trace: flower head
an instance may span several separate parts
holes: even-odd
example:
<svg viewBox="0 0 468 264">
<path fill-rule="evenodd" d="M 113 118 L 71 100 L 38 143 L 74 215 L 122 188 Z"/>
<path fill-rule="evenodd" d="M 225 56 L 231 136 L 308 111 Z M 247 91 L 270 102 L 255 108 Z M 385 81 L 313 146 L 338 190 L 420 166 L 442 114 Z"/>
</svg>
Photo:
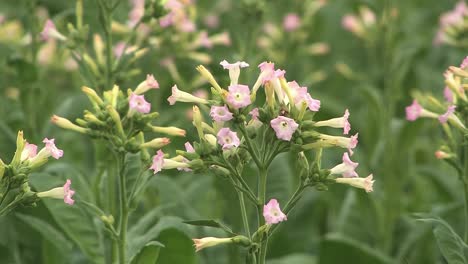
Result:
<svg viewBox="0 0 468 264">
<path fill-rule="evenodd" d="M 363 189 L 367 192 L 372 192 L 373 190 L 373 183 L 375 182 L 373 179 L 373 175 L 371 174 L 365 178 L 360 177 L 344 178 L 338 178 L 334 180 L 338 183 L 346 184 L 350 185 L 354 187 Z"/>
<path fill-rule="evenodd" d="M 446 113 L 443 114 L 438 117 L 439 122 L 443 124 L 446 123 L 449 118 L 455 111 L 456 106 L 454 105 L 450 105 L 447 110 Z"/>
<path fill-rule="evenodd" d="M 417 119 L 420 115 L 422 111 L 422 107 L 421 106 L 417 101 L 418 100 L 413 100 L 413 102 L 410 106 L 406 107 L 406 119 L 409 121 L 413 121 Z"/>
<path fill-rule="evenodd" d="M 25 146 L 21 154 L 21 161 L 23 161 L 27 160 L 31 158 L 34 158 L 37 154 L 37 145 L 26 142 Z"/>
<path fill-rule="evenodd" d="M 45 148 L 46 150 L 49 154 L 49 156 L 51 156 L 56 159 L 58 159 L 62 157 L 63 155 L 63 150 L 58 149 L 55 145 L 54 141 L 56 140 L 54 139 L 49 139 L 45 138 L 42 142 L 46 144 Z"/>
<path fill-rule="evenodd" d="M 283 20 L 283 27 L 287 32 L 293 31 L 300 27 L 301 23 L 300 17 L 295 13 L 290 13 L 286 15 Z"/>
<path fill-rule="evenodd" d="M 189 93 L 181 91 L 177 88 L 177 84 L 172 87 L 172 95 L 167 99 L 170 104 L 170 105 L 174 105 L 177 102 L 189 102 L 194 103 L 207 104 L 208 102 L 206 99 L 197 97 Z"/>
<path fill-rule="evenodd" d="M 233 115 L 229 110 L 226 105 L 222 106 L 212 106 L 210 111 L 210 115 L 214 121 L 220 122 L 224 121 L 228 121 L 232 119 L 233 117 Z"/>
<path fill-rule="evenodd" d="M 64 198 L 63 198 L 65 203 L 71 205 L 75 204 L 74 203 L 74 199 L 73 201 L 72 197 L 75 193 L 75 191 L 71 189 L 71 181 L 72 180 L 68 179 L 67 180 L 63 187 Z"/>
<path fill-rule="evenodd" d="M 41 33 L 40 34 L 42 40 L 47 41 L 52 38 L 57 39 L 62 41 L 66 40 L 66 37 L 64 36 L 59 32 L 57 30 L 52 20 L 48 19 L 46 22 L 44 27 Z"/>
<path fill-rule="evenodd" d="M 157 89 L 160 87 L 158 82 L 155 78 L 153 74 L 147 74 L 146 79 L 137 86 L 134 93 L 139 95 L 144 93 L 151 89 Z"/>
<path fill-rule="evenodd" d="M 265 219 L 265 222 L 270 225 L 279 223 L 280 222 L 285 221 L 287 220 L 287 216 L 281 211 L 278 201 L 276 199 L 272 199 L 265 205 L 264 206 L 263 211 L 263 215 Z"/>
<path fill-rule="evenodd" d="M 231 85 L 228 87 L 228 91 L 229 91 L 226 99 L 230 106 L 231 106 L 235 109 L 239 109 L 240 108 L 245 107 L 251 104 L 250 93 L 249 87 L 246 85 L 242 85 L 238 84 L 236 85 Z"/>
<path fill-rule="evenodd" d="M 71 180 L 67 179 L 66 183 L 61 187 L 54 188 L 48 191 L 42 192 L 37 193 L 37 196 L 41 198 L 47 197 L 52 198 L 59 199 L 63 199 L 65 203 L 69 205 L 73 205 L 75 201 L 71 198 L 75 193 L 75 191 L 71 189 Z"/>
<path fill-rule="evenodd" d="M 153 159 L 152 164 L 150 168 L 151 169 L 154 171 L 154 175 L 155 174 L 161 171 L 163 167 L 164 163 L 164 153 L 162 150 L 158 150 L 156 155 L 153 156 Z"/>
<path fill-rule="evenodd" d="M 287 117 L 281 116 L 276 117 L 278 118 L 273 119 L 270 123 L 276 134 L 277 138 L 287 141 L 291 140 L 292 136 L 298 127 L 299 125 L 292 119 Z"/>
<path fill-rule="evenodd" d="M 343 134 L 348 134 L 351 128 L 350 124 L 348 120 L 349 116 L 349 112 L 347 108 L 344 113 L 343 117 L 339 118 L 335 118 L 327 120 L 321 121 L 315 123 L 315 126 L 320 127 L 325 126 L 337 128 L 343 128 Z"/>
<path fill-rule="evenodd" d="M 129 106 L 130 110 L 136 111 L 144 114 L 149 113 L 151 108 L 151 104 L 145 100 L 143 95 L 137 95 L 133 93 L 130 95 L 129 102 Z"/>
<path fill-rule="evenodd" d="M 228 128 L 221 128 L 217 134 L 218 143 L 222 146 L 223 149 L 229 149 L 234 147 L 238 147 L 240 145 L 240 141 L 237 135 L 237 133 L 232 131 Z"/>
<path fill-rule="evenodd" d="M 243 61 L 238 61 L 234 63 L 229 63 L 225 60 L 223 60 L 220 64 L 224 69 L 228 69 L 231 82 L 231 85 L 236 85 L 238 84 L 238 80 L 240 73 L 240 68 L 244 68 L 249 66 L 250 65 Z"/>
<path fill-rule="evenodd" d="M 342 177 L 358 177 L 358 175 L 355 171 L 355 170 L 358 165 L 359 164 L 352 161 L 351 161 L 347 152 L 346 151 L 343 155 L 342 159 L 342 163 L 337 165 L 330 170 L 331 175 L 332 174 L 340 174 L 344 176 Z"/>
</svg>

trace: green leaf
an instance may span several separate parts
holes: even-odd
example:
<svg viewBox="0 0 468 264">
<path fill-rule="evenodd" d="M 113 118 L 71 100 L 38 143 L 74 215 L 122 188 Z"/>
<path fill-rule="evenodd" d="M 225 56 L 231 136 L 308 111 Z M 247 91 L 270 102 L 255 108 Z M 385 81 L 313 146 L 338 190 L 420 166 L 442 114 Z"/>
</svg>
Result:
<svg viewBox="0 0 468 264">
<path fill-rule="evenodd" d="M 39 218 L 24 214 L 16 213 L 15 216 L 22 220 L 25 223 L 29 225 L 43 236 L 43 238 L 50 242 L 51 244 L 55 246 L 58 251 L 65 255 L 72 249 L 72 244 L 68 241 L 64 235 L 48 223 Z"/>
<path fill-rule="evenodd" d="M 190 225 L 212 227 L 216 228 L 220 228 L 227 232 L 228 233 L 234 235 L 236 235 L 232 230 L 231 228 L 219 221 L 210 219 L 205 219 L 207 220 L 192 220 L 182 222 Z"/>
<path fill-rule="evenodd" d="M 268 260 L 268 264 L 313 264 L 317 263 L 317 258 L 313 256 L 305 254 L 292 254 L 279 258 L 271 260 Z"/>
<path fill-rule="evenodd" d="M 157 263 L 158 257 L 159 257 L 160 249 L 164 247 L 164 245 L 156 241 L 151 241 L 144 246 L 133 260 L 131 263 L 134 264 L 153 264 Z"/>
<path fill-rule="evenodd" d="M 468 247 L 463 241 L 455 232 L 448 223 L 441 219 L 431 218 L 426 218 L 424 219 L 419 219 L 420 221 L 429 222 L 435 224 L 433 231 L 435 237 L 440 250 L 442 254 L 446 261 L 450 264 L 462 264 L 466 263 L 466 258 L 464 252 Z"/>
<path fill-rule="evenodd" d="M 367 245 L 362 243 L 359 241 L 336 234 L 330 234 L 321 242 L 320 249 L 319 264 L 325 264 L 348 263 L 353 260 L 357 263 L 364 263 L 381 264 L 394 263 L 391 259 L 376 249 L 371 248 Z"/>
<path fill-rule="evenodd" d="M 128 234 L 128 255 L 130 263 L 142 249 L 151 241 L 157 240 L 167 246 L 163 241 L 157 239 L 161 232 L 167 229 L 175 229 L 179 230 L 183 232 L 187 232 L 186 226 L 182 223 L 181 219 L 176 217 L 167 216 L 161 218 L 157 224 L 153 226 L 148 230 L 135 228 L 131 229 Z M 161 263 L 166 263 L 165 261 Z"/>
<path fill-rule="evenodd" d="M 157 240 L 164 244 L 165 246 L 161 251 L 159 258 L 159 263 L 184 264 L 193 264 L 197 263 L 196 258 L 195 251 L 192 240 L 183 232 L 179 230 L 174 228 L 163 230 L 157 239 Z"/>
<path fill-rule="evenodd" d="M 102 231 L 102 225 L 98 225 L 94 218 L 90 216 L 84 208 L 77 206 L 69 206 L 62 201 L 56 199 L 44 198 L 42 200 L 52 216 L 57 223 L 70 239 L 81 249 L 82 253 L 88 257 L 90 262 L 99 264 L 104 263 L 103 246 L 101 243 Z M 66 167 L 63 165 L 61 171 L 57 171 L 51 170 L 49 174 L 45 172 L 32 175 L 30 179 L 31 184 L 39 191 L 45 191 L 58 186 L 62 186 L 67 178 L 72 179 L 72 188 L 76 191 L 75 198 L 79 201 L 80 199 L 87 200 L 91 200 L 89 188 L 84 177 L 70 166 Z"/>
</svg>

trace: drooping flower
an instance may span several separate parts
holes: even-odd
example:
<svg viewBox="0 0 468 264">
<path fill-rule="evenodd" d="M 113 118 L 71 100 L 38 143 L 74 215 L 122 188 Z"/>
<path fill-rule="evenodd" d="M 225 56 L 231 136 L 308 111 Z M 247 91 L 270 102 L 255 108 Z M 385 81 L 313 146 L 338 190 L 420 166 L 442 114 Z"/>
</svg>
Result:
<svg viewBox="0 0 468 264">
<path fill-rule="evenodd" d="M 47 41 L 52 38 L 55 39 L 63 41 L 65 41 L 67 38 L 58 31 L 57 30 L 52 20 L 48 19 L 46 22 L 44 27 L 41 33 L 40 34 L 42 40 Z"/>
<path fill-rule="evenodd" d="M 265 205 L 264 206 L 263 211 L 263 215 L 265 219 L 265 222 L 270 225 L 279 223 L 280 222 L 285 221 L 287 220 L 287 216 L 281 211 L 280 206 L 277 200 L 276 199 L 272 199 Z"/>
<path fill-rule="evenodd" d="M 310 94 L 308 92 L 306 95 L 306 100 L 305 100 L 310 110 L 315 112 L 319 111 L 321 103 L 320 100 L 319 100 L 312 98 Z"/>
<path fill-rule="evenodd" d="M 25 146 L 21 154 L 21 161 L 23 161 L 27 160 L 31 158 L 34 158 L 37 154 L 37 145 L 26 142 Z"/>
<path fill-rule="evenodd" d="M 406 108 L 406 119 L 409 121 L 414 121 L 420 117 L 425 117 L 436 118 L 437 116 L 437 114 L 430 112 L 425 109 L 418 103 L 416 99 L 415 99 L 411 105 L 407 107 Z"/>
<path fill-rule="evenodd" d="M 222 149 L 229 149 L 234 147 L 238 147 L 240 145 L 240 141 L 237 135 L 237 133 L 232 131 L 228 128 L 221 128 L 217 134 L 218 143 L 222 146 Z"/>
<path fill-rule="evenodd" d="M 335 146 L 348 149 L 350 155 L 353 155 L 353 149 L 357 146 L 358 142 L 358 133 L 354 134 L 356 135 L 349 137 L 351 138 L 337 136 L 333 136 L 324 134 L 320 134 L 319 137 L 321 141 L 314 143 L 308 144 L 308 145 L 313 146 L 319 146 L 323 147 L 330 146 Z M 305 145 L 306 149 L 309 146 Z"/>
<path fill-rule="evenodd" d="M 354 187 L 363 189 L 367 192 L 372 192 L 373 190 L 373 183 L 375 182 L 373 179 L 373 175 L 371 174 L 365 178 L 360 177 L 344 178 L 338 178 L 334 180 L 338 183 L 346 184 L 350 185 Z"/>
<path fill-rule="evenodd" d="M 343 134 L 348 134 L 351 128 L 350 124 L 348 120 L 349 116 L 349 112 L 348 109 L 346 109 L 343 117 L 330 119 L 329 120 L 319 121 L 314 124 L 315 126 L 320 127 L 326 126 L 328 127 L 339 128 L 343 128 Z"/>
<path fill-rule="evenodd" d="M 238 84 L 238 80 L 240 73 L 240 68 L 244 68 L 249 66 L 250 65 L 243 61 L 238 61 L 234 63 L 229 63 L 225 60 L 224 60 L 220 62 L 220 65 L 223 66 L 224 69 L 228 69 L 231 82 L 230 85 L 236 85 Z"/>
<path fill-rule="evenodd" d="M 301 21 L 299 16 L 295 13 L 290 13 L 286 15 L 283 20 L 283 27 L 285 30 L 286 31 L 290 32 L 295 30 L 299 28 L 301 24 Z"/>
<path fill-rule="evenodd" d="M 154 175 L 155 174 L 161 171 L 163 167 L 164 163 L 164 153 L 162 150 L 158 150 L 156 155 L 153 156 L 152 164 L 150 168 L 151 169 L 154 171 Z"/>
<path fill-rule="evenodd" d="M 62 157 L 63 155 L 63 150 L 58 149 L 54 143 L 55 139 L 49 139 L 45 138 L 42 142 L 46 144 L 45 148 L 46 150 L 49 154 L 49 156 L 51 156 L 56 159 L 58 159 Z"/>
<path fill-rule="evenodd" d="M 298 127 L 299 125 L 292 119 L 287 117 L 281 116 L 276 117 L 278 118 L 273 119 L 270 123 L 276 134 L 277 138 L 287 141 L 291 140 L 292 136 Z"/>
<path fill-rule="evenodd" d="M 172 87 L 172 95 L 167 99 L 170 104 L 170 105 L 174 105 L 177 102 L 188 102 L 193 103 L 208 104 L 208 101 L 205 99 L 197 97 L 189 93 L 181 91 L 177 88 L 177 84 Z"/>
<path fill-rule="evenodd" d="M 350 160 L 349 156 L 347 152 L 346 151 L 343 155 L 342 159 L 342 163 L 337 165 L 330 170 L 331 175 L 332 174 L 340 174 L 347 178 L 352 177 L 358 177 L 358 175 L 355 171 L 356 168 L 359 164 Z"/>
<path fill-rule="evenodd" d="M 41 198 L 47 197 L 52 198 L 59 199 L 63 199 L 65 203 L 69 205 L 73 205 L 75 201 L 71 198 L 75 193 L 75 191 L 71 189 L 71 181 L 72 180 L 68 179 L 67 180 L 63 187 L 60 187 L 54 188 L 48 191 L 42 192 L 37 193 L 37 196 Z"/>
<path fill-rule="evenodd" d="M 197 252 L 205 248 L 212 247 L 221 244 L 232 243 L 232 238 L 224 238 L 208 237 L 204 237 L 206 238 L 196 239 L 191 239 L 193 240 L 196 251 Z"/>
<path fill-rule="evenodd" d="M 214 121 L 220 122 L 224 121 L 228 121 L 232 119 L 233 117 L 233 115 L 229 110 L 226 105 L 222 106 L 212 106 L 210 111 L 210 115 Z"/>
<path fill-rule="evenodd" d="M 145 114 L 150 112 L 151 106 L 151 104 L 145 100 L 143 95 L 137 95 L 134 93 L 133 92 L 130 96 L 129 101 L 129 106 L 130 110 L 137 111 L 137 112 Z"/>
<path fill-rule="evenodd" d="M 228 87 L 228 91 L 229 91 L 226 99 L 230 106 L 231 106 L 235 109 L 239 109 L 240 108 L 245 107 L 251 104 L 250 91 L 248 86 L 246 85 L 236 84 L 238 85 L 231 85 Z"/>
<path fill-rule="evenodd" d="M 438 117 L 439 122 L 443 124 L 446 123 L 450 116 L 454 114 L 456 106 L 454 105 L 450 105 L 447 110 L 446 113 L 443 114 Z"/>
</svg>

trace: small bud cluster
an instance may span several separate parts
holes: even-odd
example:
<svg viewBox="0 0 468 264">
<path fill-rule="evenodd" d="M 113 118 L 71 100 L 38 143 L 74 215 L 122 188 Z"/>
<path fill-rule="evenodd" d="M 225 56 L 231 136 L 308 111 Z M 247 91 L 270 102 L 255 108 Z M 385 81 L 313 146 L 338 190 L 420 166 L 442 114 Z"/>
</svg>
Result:
<svg viewBox="0 0 468 264">
<path fill-rule="evenodd" d="M 32 191 L 29 185 L 29 175 L 47 162 L 50 157 L 57 159 L 63 157 L 63 151 L 55 146 L 55 140 L 46 138 L 42 141 L 45 145 L 42 149 L 38 151 L 38 146 L 27 142 L 23 136 L 23 132 L 19 131 L 17 136 L 16 149 L 14 156 L 9 164 L 7 164 L 0 160 L 0 216 L 9 212 L 19 205 L 28 206 L 35 206 L 37 201 L 41 198 L 49 197 L 64 200 L 64 202 L 70 205 L 74 204 L 73 196 L 74 192 L 70 187 L 72 182 L 68 179 L 63 187 L 54 188 L 48 191 L 40 192 L 36 192 Z"/>
<path fill-rule="evenodd" d="M 98 95 L 96 91 L 88 87 L 83 87 L 82 90 L 87 96 L 94 109 L 85 110 L 82 118 L 76 119 L 76 124 L 62 117 L 55 115 L 50 119 L 53 123 L 62 128 L 71 130 L 97 138 L 106 140 L 113 149 L 118 152 L 128 153 L 136 153 L 141 151 L 143 159 L 149 159 L 148 148 L 159 149 L 170 143 L 170 139 L 166 137 L 161 137 L 155 138 L 149 141 L 145 141 L 144 132 L 154 132 L 166 135 L 175 136 L 185 136 L 185 131 L 175 127 L 160 127 L 153 124 L 154 119 L 160 114 L 151 110 L 151 104 L 145 100 L 144 93 L 150 90 L 159 88 L 159 84 L 152 74 L 148 74 L 146 79 L 139 84 L 134 90 L 130 89 L 125 93 L 116 85 L 110 90 L 104 92 L 102 97 Z"/>
</svg>

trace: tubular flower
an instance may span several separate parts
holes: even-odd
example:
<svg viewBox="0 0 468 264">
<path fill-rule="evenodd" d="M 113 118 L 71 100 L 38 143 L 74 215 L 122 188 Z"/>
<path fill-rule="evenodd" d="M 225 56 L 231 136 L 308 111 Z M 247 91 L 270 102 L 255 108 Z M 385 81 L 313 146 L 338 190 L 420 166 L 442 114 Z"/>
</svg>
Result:
<svg viewBox="0 0 468 264">
<path fill-rule="evenodd" d="M 236 85 L 238 84 L 238 80 L 240 73 L 240 68 L 244 68 L 249 66 L 250 65 L 243 61 L 238 61 L 234 63 L 229 63 L 225 60 L 223 60 L 220 64 L 224 69 L 228 69 L 231 82 L 230 86 L 231 85 Z"/>
<path fill-rule="evenodd" d="M 334 180 L 338 183 L 350 185 L 354 187 L 363 189 L 367 192 L 372 192 L 373 190 L 373 183 L 375 182 L 373 179 L 373 175 L 371 174 L 365 178 L 360 177 L 344 178 L 338 178 Z"/>
<path fill-rule="evenodd" d="M 240 141 L 238 137 L 236 132 L 231 131 L 229 128 L 221 128 L 217 134 L 218 143 L 221 145 L 223 150 L 228 149 L 235 147 L 237 147 L 240 145 Z"/>
<path fill-rule="evenodd" d="M 26 142 L 25 146 L 21 154 L 21 161 L 24 161 L 33 158 L 37 155 L 37 145 Z"/>
<path fill-rule="evenodd" d="M 150 168 L 153 172 L 155 174 L 161 171 L 164 165 L 164 161 L 165 161 L 164 157 L 164 153 L 162 150 L 158 150 L 156 155 L 153 156 L 152 164 Z"/>
<path fill-rule="evenodd" d="M 447 110 L 447 112 L 443 114 L 438 117 L 439 122 L 443 124 L 446 123 L 450 116 L 452 116 L 454 114 L 456 106 L 454 105 L 450 105 Z"/>
<path fill-rule="evenodd" d="M 134 93 L 138 95 L 142 94 L 146 92 L 151 89 L 157 89 L 160 87 L 158 82 L 154 77 L 152 74 L 147 74 L 146 79 L 146 80 L 140 83 L 135 90 Z"/>
<path fill-rule="evenodd" d="M 406 107 L 406 119 L 409 121 L 414 121 L 420 117 L 426 117 L 433 118 L 437 118 L 437 114 L 436 114 L 425 109 L 416 101 L 418 100 L 413 100 L 413 102 L 410 106 Z"/>
<path fill-rule="evenodd" d="M 248 86 L 246 85 L 242 85 L 239 84 L 235 85 L 230 85 L 228 88 L 229 91 L 226 99 L 229 105 L 236 109 L 242 108 L 247 106 L 251 104 L 250 91 Z"/>
<path fill-rule="evenodd" d="M 161 137 L 163 138 L 156 138 L 150 141 L 144 143 L 140 145 L 140 148 L 154 148 L 158 149 L 166 145 L 170 144 L 170 139 L 165 137 Z"/>
<path fill-rule="evenodd" d="M 333 136 L 322 134 L 319 135 L 320 141 L 317 143 L 313 143 L 310 145 L 327 146 L 336 146 L 344 148 L 347 148 L 351 156 L 353 153 L 353 149 L 357 146 L 358 142 L 358 133 L 354 134 L 356 135 L 350 137 L 350 138 L 345 137 Z"/>
<path fill-rule="evenodd" d="M 56 159 L 58 159 L 62 157 L 63 155 L 63 150 L 58 149 L 55 144 L 55 139 L 49 139 L 45 138 L 42 142 L 46 144 L 45 149 L 46 153 L 47 152 L 49 156 L 51 156 Z M 41 151 L 42 153 L 42 150 Z"/>
<path fill-rule="evenodd" d="M 281 211 L 278 201 L 276 199 L 272 199 L 265 205 L 264 206 L 263 211 L 263 215 L 265 219 L 265 222 L 270 225 L 279 223 L 280 222 L 285 221 L 287 220 L 287 216 Z"/>
<path fill-rule="evenodd" d="M 287 141 L 291 140 L 292 136 L 298 127 L 299 125 L 292 119 L 287 117 L 281 116 L 276 117 L 278 118 L 273 119 L 270 123 L 276 134 L 277 138 Z"/>
<path fill-rule="evenodd" d="M 145 100 L 143 95 L 137 95 L 133 93 L 130 96 L 129 101 L 129 105 L 130 111 L 135 111 L 140 113 L 145 114 L 149 113 L 151 109 L 151 104 Z"/>
<path fill-rule="evenodd" d="M 208 237 L 204 237 L 206 238 L 196 239 L 191 239 L 193 240 L 196 251 L 197 252 L 205 248 L 212 247 L 217 245 L 222 244 L 232 243 L 232 238 L 224 238 Z"/>
<path fill-rule="evenodd" d="M 297 14 L 293 13 L 290 13 L 286 15 L 283 20 L 283 27 L 285 30 L 286 31 L 290 32 L 295 30 L 299 28 L 301 24 L 300 18 Z"/>
<path fill-rule="evenodd" d="M 229 110 L 226 105 L 222 106 L 212 106 L 210 111 L 210 115 L 214 121 L 220 122 L 224 121 L 228 121 L 232 119 L 233 117 L 233 115 Z"/>
<path fill-rule="evenodd" d="M 452 103 L 454 102 L 454 96 L 452 91 L 446 86 L 444 89 L 444 98 L 445 98 L 447 102 Z"/>
<path fill-rule="evenodd" d="M 314 125 L 318 127 L 326 126 L 328 127 L 339 128 L 343 128 L 343 134 L 347 135 L 349 132 L 351 128 L 350 124 L 348 120 L 349 116 L 349 112 L 348 109 L 346 109 L 343 117 L 339 118 L 335 118 L 327 120 L 316 122 Z"/>
<path fill-rule="evenodd" d="M 177 102 L 187 102 L 204 104 L 208 104 L 208 101 L 205 99 L 197 97 L 189 93 L 181 91 L 177 88 L 177 84 L 172 87 L 172 95 L 167 99 L 170 104 L 170 105 L 174 105 Z"/>
<path fill-rule="evenodd" d="M 351 161 L 347 152 L 346 151 L 343 155 L 342 159 L 342 163 L 337 165 L 330 170 L 330 174 L 339 174 L 343 175 L 343 177 L 347 178 L 354 177 L 358 177 L 358 175 L 355 171 L 356 167 L 360 164 L 352 161 Z"/>
<path fill-rule="evenodd" d="M 258 120 L 259 112 L 258 108 L 256 108 L 252 109 L 249 113 L 251 116 L 253 121 L 254 120 Z"/>
<path fill-rule="evenodd" d="M 46 22 L 44 27 L 41 33 L 40 34 L 42 40 L 47 41 L 50 39 L 56 39 L 61 41 L 65 41 L 67 38 L 58 31 L 57 30 L 52 20 L 48 19 Z"/>
<path fill-rule="evenodd" d="M 54 188 L 48 191 L 42 192 L 37 193 L 37 196 L 41 198 L 47 197 L 52 198 L 59 199 L 63 199 L 65 203 L 69 205 L 73 205 L 75 201 L 71 198 L 75 193 L 75 191 L 71 189 L 71 181 L 72 180 L 68 179 L 67 180 L 63 187 L 60 187 Z"/>
</svg>

